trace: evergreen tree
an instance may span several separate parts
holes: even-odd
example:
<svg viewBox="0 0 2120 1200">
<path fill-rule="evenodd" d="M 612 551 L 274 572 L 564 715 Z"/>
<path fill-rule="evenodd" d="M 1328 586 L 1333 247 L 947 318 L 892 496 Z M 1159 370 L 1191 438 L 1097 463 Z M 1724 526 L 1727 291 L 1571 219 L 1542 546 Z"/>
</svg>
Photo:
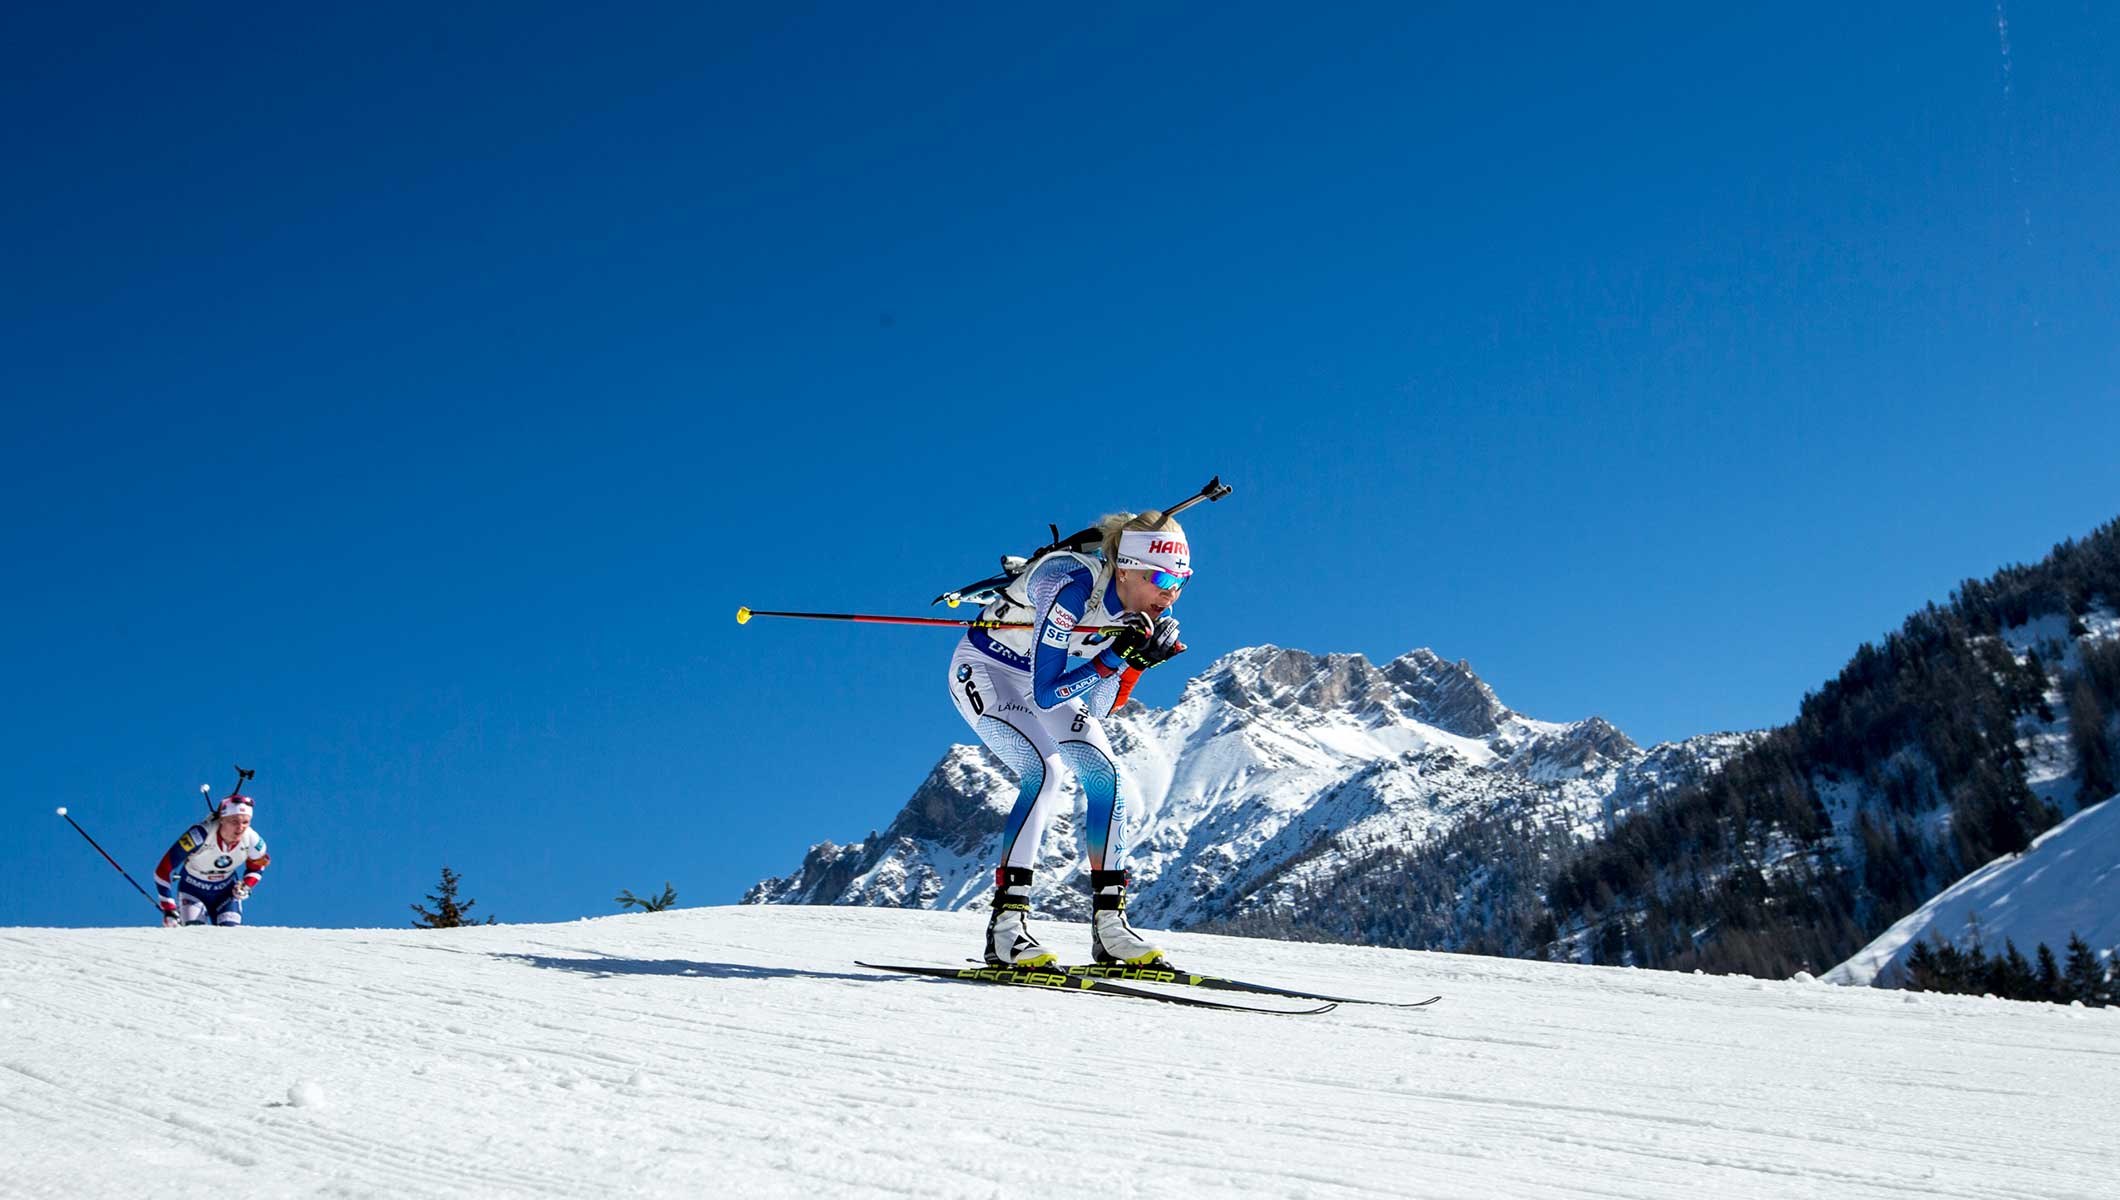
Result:
<svg viewBox="0 0 2120 1200">
<path fill-rule="evenodd" d="M 2041 942 L 2037 947 L 2035 971 L 2037 998 L 2043 1001 L 2060 1003 L 2066 1000 L 2056 957 L 2048 944 Z"/>
<path fill-rule="evenodd" d="M 2027 687 L 2034 699 L 2034 709 L 2039 720 L 2044 723 L 2052 723 L 2057 717 L 2045 695 L 2050 678 L 2037 648 L 2028 649 L 2024 669 Z"/>
<path fill-rule="evenodd" d="M 2078 675 L 2069 690 L 2070 724 L 2071 738 L 2078 758 L 2080 775 L 2079 803 L 2086 805 L 2095 803 L 2113 794 L 2116 789 L 2113 756 L 2106 734 L 2107 715 L 2094 681 L 2087 675 Z"/>
<path fill-rule="evenodd" d="M 2063 973 L 2064 999 L 2078 1000 L 2088 1005 L 2101 1005 L 2105 1002 L 2102 993 L 2105 973 L 2096 953 L 2073 931 L 2068 942 L 2066 962 Z"/>
<path fill-rule="evenodd" d="M 437 891 L 427 897 L 435 906 L 432 912 L 418 904 L 410 906 L 420 919 L 412 923 L 414 928 L 451 928 L 478 922 L 465 916 L 475 904 L 476 900 L 457 901 L 457 892 L 460 885 L 460 876 L 444 864 Z M 488 916 L 484 924 L 496 923 L 494 917 Z"/>
<path fill-rule="evenodd" d="M 1904 973 L 1900 986 L 1911 991 L 1929 991 L 1936 990 L 1931 984 L 1936 972 L 1936 957 L 1928 942 L 1917 940 L 1902 969 Z"/>
<path fill-rule="evenodd" d="M 661 893 L 644 898 L 635 896 L 629 889 L 623 889 L 614 900 L 623 907 L 630 908 L 636 907 L 645 912 L 660 912 L 674 906 L 677 897 L 673 886 L 666 880 L 665 887 Z"/>
<path fill-rule="evenodd" d="M 1978 986 L 1970 976 L 1968 956 L 1950 943 L 1938 939 L 1917 942 L 1906 964 L 1908 989 L 1917 991 L 1962 994 L 1978 990 Z"/>
<path fill-rule="evenodd" d="M 2007 939 L 2002 954 L 1989 956 L 1976 945 L 1963 949 L 1941 941 L 1915 943 L 1899 983 L 1910 990 L 1971 995 L 1989 994 L 2003 999 L 2055 1003 L 2079 1000 L 2090 1006 L 2113 1003 L 2112 984 L 2100 959 L 2078 935 L 2071 935 L 2066 966 L 2059 965 L 2051 948 L 2042 942 L 2038 947 L 2035 966 Z"/>
<path fill-rule="evenodd" d="M 1993 961 L 1991 971 L 1992 991 L 1999 997 L 2010 999 L 2037 999 L 2036 976 L 2029 962 L 2015 945 L 2013 939 L 2006 939 L 2004 954 Z"/>
</svg>

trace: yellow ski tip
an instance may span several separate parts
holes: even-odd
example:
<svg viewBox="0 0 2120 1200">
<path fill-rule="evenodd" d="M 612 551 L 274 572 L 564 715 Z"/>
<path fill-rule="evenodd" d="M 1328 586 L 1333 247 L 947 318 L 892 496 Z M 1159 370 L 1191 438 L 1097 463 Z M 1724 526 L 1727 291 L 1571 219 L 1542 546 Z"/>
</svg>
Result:
<svg viewBox="0 0 2120 1200">
<path fill-rule="evenodd" d="M 738 624 L 746 624 L 751 618 L 753 614 L 748 607 L 739 607 L 736 614 L 736 620 Z"/>
<path fill-rule="evenodd" d="M 946 597 L 946 603 L 948 607 L 953 609 L 959 607 L 961 599 L 957 594 L 952 594 Z"/>
</svg>

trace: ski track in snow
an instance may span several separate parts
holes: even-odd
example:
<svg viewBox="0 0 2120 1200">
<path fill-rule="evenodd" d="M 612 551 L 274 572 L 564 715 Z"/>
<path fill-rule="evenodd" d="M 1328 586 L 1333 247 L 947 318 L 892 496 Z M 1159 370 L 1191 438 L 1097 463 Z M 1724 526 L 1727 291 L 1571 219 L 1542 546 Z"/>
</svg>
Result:
<svg viewBox="0 0 2120 1200">
<path fill-rule="evenodd" d="M 1446 998 L 1426 1011 L 1347 1007 L 1319 1017 L 1256 1016 L 885 975 L 853 967 L 854 958 L 953 964 L 978 943 L 983 913 L 754 906 L 452 931 L 0 929 L 0 1196 L 335 1196 L 1004 1196 L 1040 1180 L 1110 1196 L 1431 1197 L 2105 1197 L 2120 1169 L 2109 1118 L 2120 1109 L 2120 1012 L 1777 982 L 1176 934 L 1165 943 L 1188 968 L 1378 999 Z M 1047 944 L 1087 946 L 1082 927 L 1043 922 Z"/>
</svg>

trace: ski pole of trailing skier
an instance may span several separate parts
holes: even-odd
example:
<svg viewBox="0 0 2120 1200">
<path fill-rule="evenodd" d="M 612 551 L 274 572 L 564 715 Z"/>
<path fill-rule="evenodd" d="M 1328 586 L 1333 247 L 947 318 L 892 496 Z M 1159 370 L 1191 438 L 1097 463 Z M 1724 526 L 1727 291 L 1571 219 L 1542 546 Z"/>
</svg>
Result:
<svg viewBox="0 0 2120 1200">
<path fill-rule="evenodd" d="M 232 768 L 237 772 L 237 780 L 228 795 L 232 797 L 241 793 L 244 784 L 254 778 L 256 771 L 236 765 Z M 206 814 L 210 818 L 218 815 L 218 807 L 211 796 L 210 784 L 201 784 L 199 789 L 205 806 Z"/>
<path fill-rule="evenodd" d="M 100 845 L 95 839 L 70 816 L 66 807 L 62 806 L 56 809 L 57 814 L 66 820 L 93 848 L 151 904 L 155 905 L 158 916 L 162 911 L 160 905 Z"/>
<path fill-rule="evenodd" d="M 967 620 L 907 616 L 763 610 L 740 607 L 735 617 L 739 624 L 746 624 L 754 617 L 772 617 L 936 627 L 988 629 L 1034 629 L 1032 623 L 982 620 L 975 619 Z M 1118 632 L 1123 626 L 1076 626 L 1073 632 L 1080 633 Z"/>
</svg>

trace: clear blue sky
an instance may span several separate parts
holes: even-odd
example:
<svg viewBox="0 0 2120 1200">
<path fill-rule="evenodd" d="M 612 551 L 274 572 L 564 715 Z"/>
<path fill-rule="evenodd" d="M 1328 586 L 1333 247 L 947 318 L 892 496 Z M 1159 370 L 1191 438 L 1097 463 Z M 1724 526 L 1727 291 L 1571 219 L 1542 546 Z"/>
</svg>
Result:
<svg viewBox="0 0 2120 1200">
<path fill-rule="evenodd" d="M 2104 6 L 2010 6 L 2006 38 L 1988 2 L 1705 12 L 1696 4 L 1571 13 L 1470 6 L 756 6 L 13 6 L 2 17 L 0 391 L 7 399 L 0 611 L 8 689 L 0 729 L 19 828 L 0 851 L 1 923 L 126 924 L 151 914 L 51 810 L 64 803 L 141 878 L 233 761 L 258 768 L 259 821 L 277 861 L 252 913 L 262 923 L 400 924 L 446 861 L 503 921 L 607 914 L 615 891 L 676 883 L 685 904 L 726 902 L 818 841 L 881 828 L 961 728 L 942 692 L 947 633 L 731 619 L 737 605 L 900 612 L 1103 510 L 1168 502 L 1218 472 L 1238 491 L 1190 522 L 1200 574 L 1180 609 L 1192 650 L 1142 689 L 1157 704 L 1222 651 L 1263 642 L 1387 658 L 1421 645 L 1471 662 L 1516 709 L 1551 720 L 1603 714 L 1642 741 L 1780 722 L 1856 648 L 1956 585 L 2120 514 L 2120 14 Z"/>
</svg>

